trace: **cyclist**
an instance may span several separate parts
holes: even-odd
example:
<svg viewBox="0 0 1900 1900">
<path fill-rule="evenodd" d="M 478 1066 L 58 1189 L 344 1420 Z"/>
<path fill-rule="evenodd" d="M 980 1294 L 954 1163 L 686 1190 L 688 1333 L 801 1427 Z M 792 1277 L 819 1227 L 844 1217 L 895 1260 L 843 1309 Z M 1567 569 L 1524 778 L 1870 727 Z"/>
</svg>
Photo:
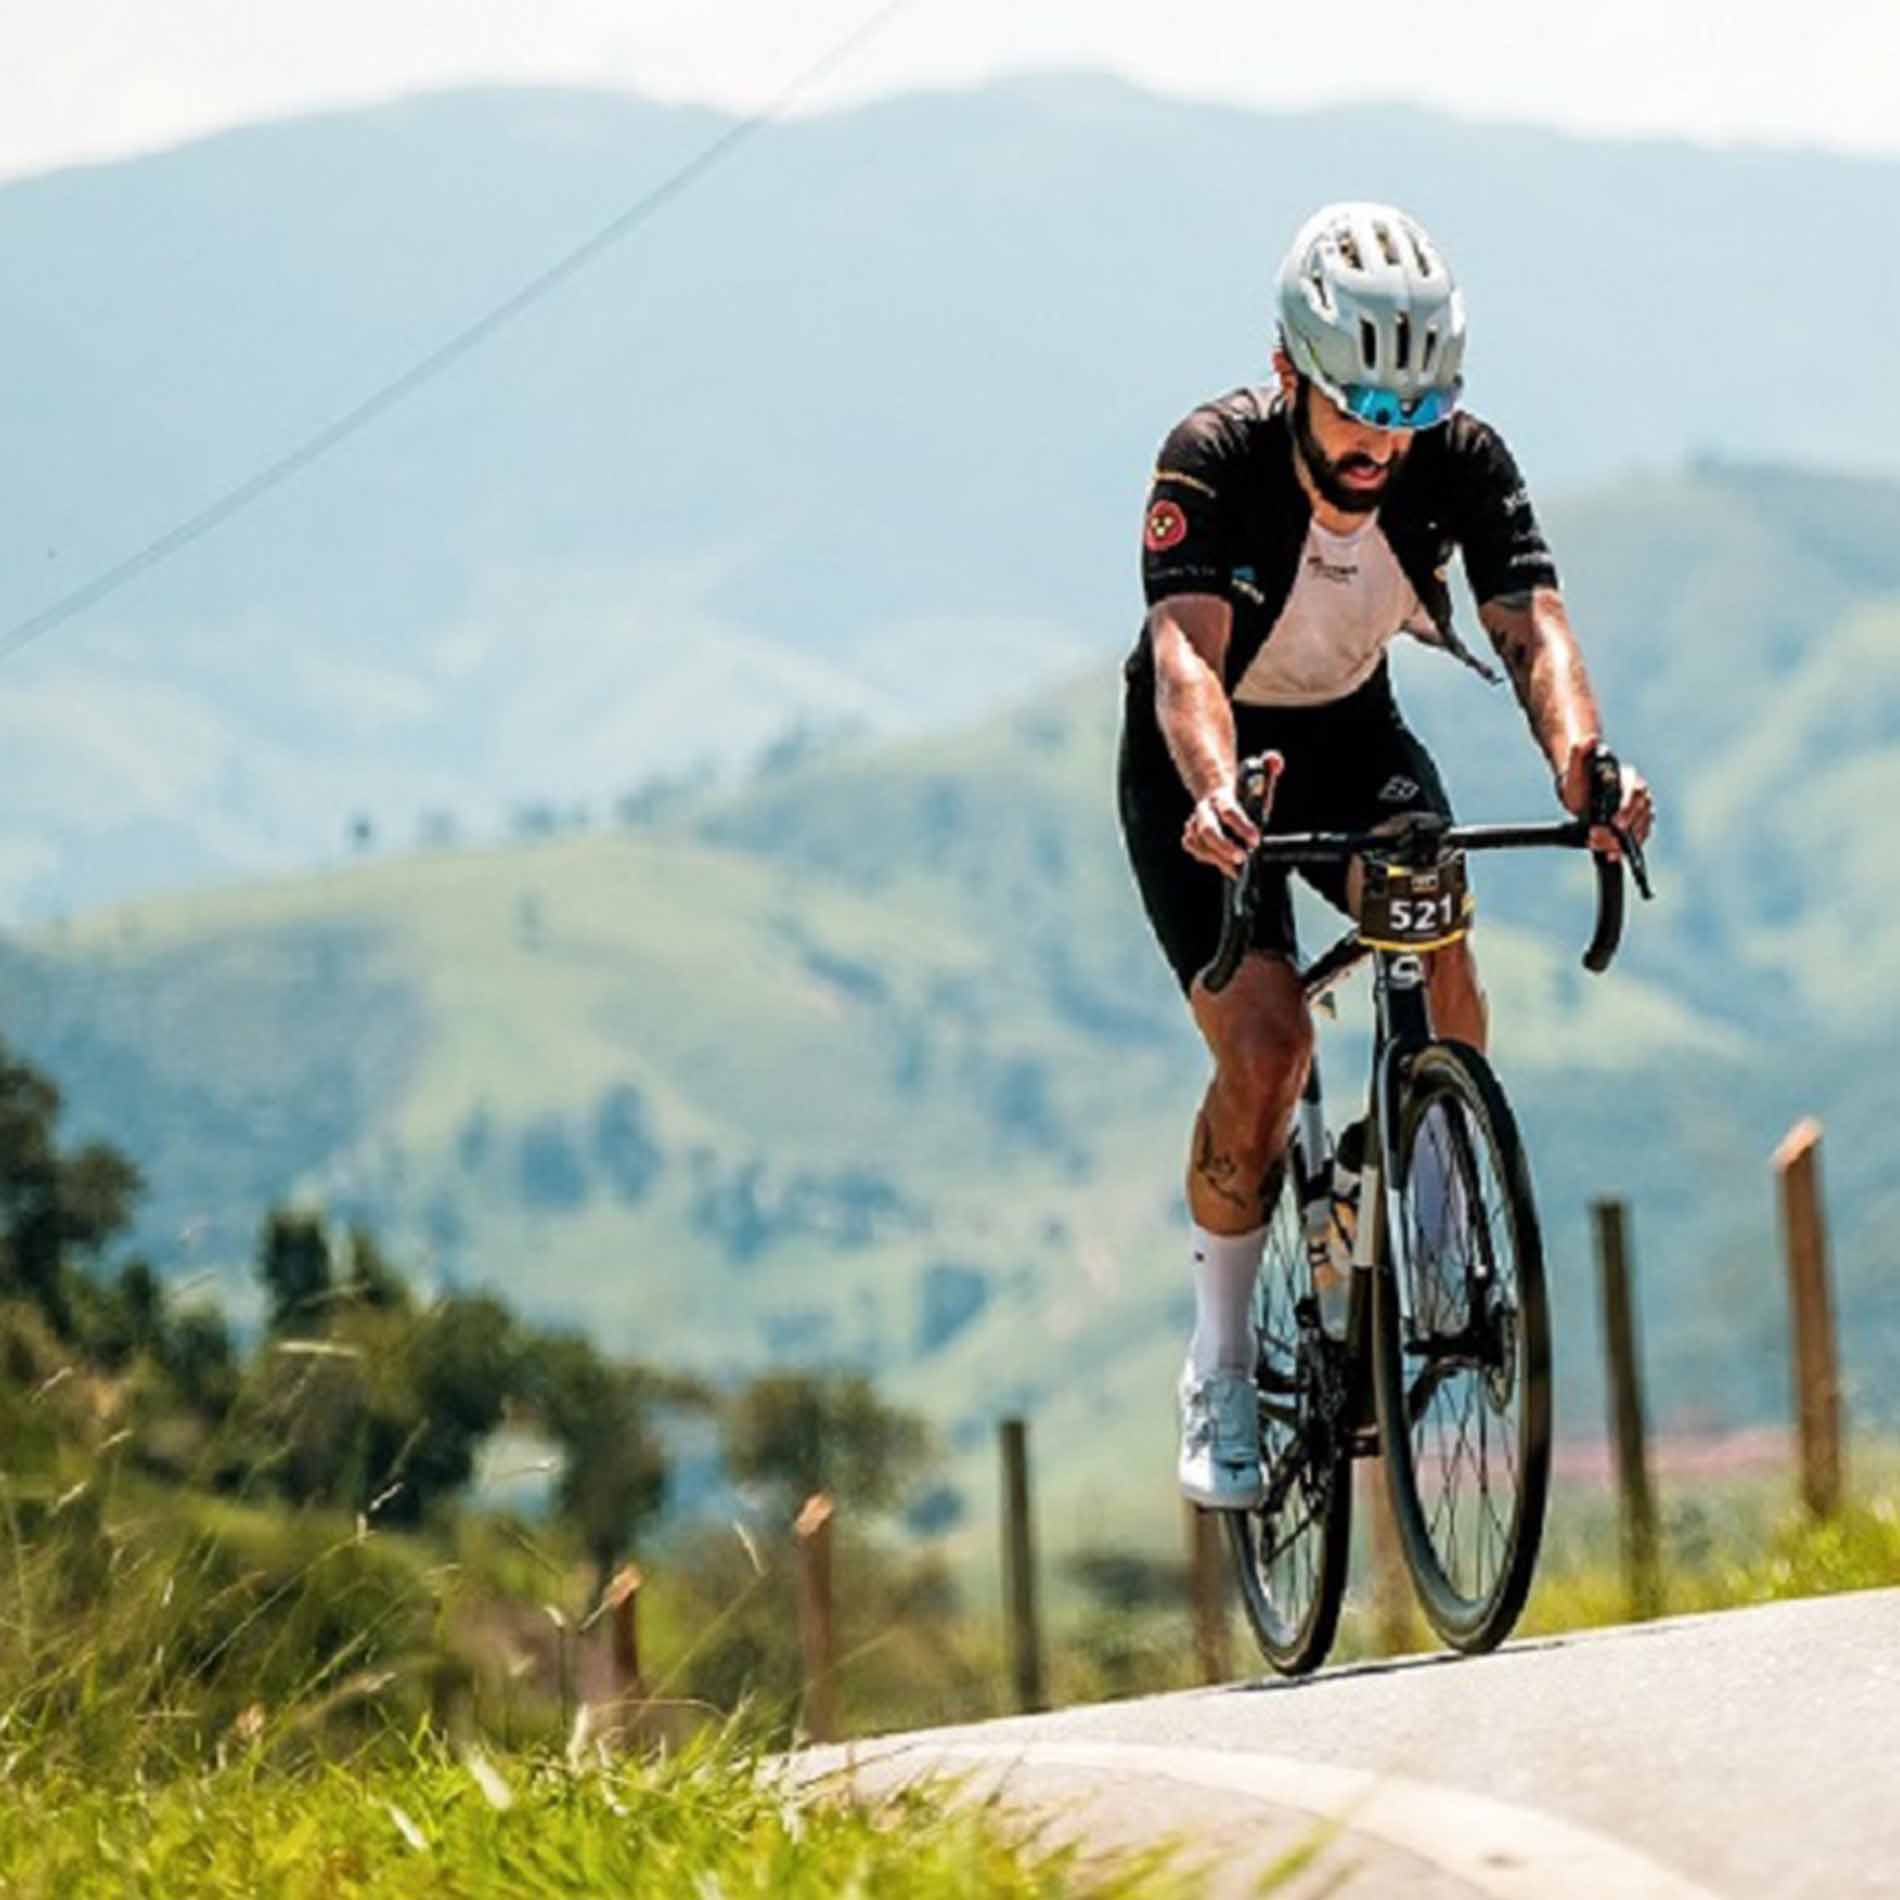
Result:
<svg viewBox="0 0 1900 1900">
<path fill-rule="evenodd" d="M 1314 1030 L 1294 971 L 1291 903 L 1284 876 L 1262 904 L 1240 973 L 1217 997 L 1196 979 L 1218 940 L 1221 890 L 1259 834 L 1236 797 L 1236 757 L 1272 749 L 1286 760 L 1268 827 L 1365 829 L 1414 811 L 1451 812 L 1435 763 L 1398 713 L 1385 651 L 1401 632 L 1446 649 L 1495 680 L 1454 631 L 1446 568 L 1459 547 L 1482 621 L 1571 813 L 1587 812 L 1589 758 L 1603 736 L 1596 701 L 1560 595 L 1557 572 L 1512 456 L 1497 432 L 1461 408 L 1465 306 L 1443 254 L 1415 220 L 1387 204 L 1345 203 L 1324 207 L 1299 230 L 1280 270 L 1273 385 L 1243 388 L 1196 408 L 1163 442 L 1143 521 L 1146 622 L 1130 660 L 1119 768 L 1119 812 L 1141 899 L 1213 1058 L 1213 1074 L 1193 1129 L 1187 1177 L 1196 1319 L 1180 1384 L 1182 1492 L 1205 1507 L 1248 1509 L 1262 1501 L 1251 1306 L 1281 1154 L 1311 1056 Z M 1427 956 L 1430 1005 L 1441 1033 L 1484 1046 L 1487 1004 L 1466 942 Z M 1620 822 L 1641 842 L 1652 830 L 1652 796 L 1639 774 L 1625 768 Z M 1358 867 L 1307 874 L 1330 903 L 1353 912 Z"/>
</svg>

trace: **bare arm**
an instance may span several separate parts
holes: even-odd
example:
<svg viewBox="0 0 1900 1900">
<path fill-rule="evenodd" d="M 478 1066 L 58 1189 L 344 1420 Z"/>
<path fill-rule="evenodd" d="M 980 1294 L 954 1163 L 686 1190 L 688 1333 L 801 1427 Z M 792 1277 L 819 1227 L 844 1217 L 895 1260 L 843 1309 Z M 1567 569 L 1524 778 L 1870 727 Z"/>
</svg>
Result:
<svg viewBox="0 0 1900 1900">
<path fill-rule="evenodd" d="M 1167 598 L 1150 611 L 1149 630 L 1155 665 L 1157 720 L 1177 770 L 1195 803 L 1183 834 L 1184 850 L 1231 875 L 1244 863 L 1244 848 L 1258 842 L 1259 832 L 1240 805 L 1235 790 L 1237 765 L 1235 723 L 1221 673 L 1232 625 L 1232 609 L 1226 601 L 1211 595 L 1186 595 Z"/>
<path fill-rule="evenodd" d="M 1484 603 L 1479 612 L 1540 746 L 1560 780 L 1578 746 L 1591 747 L 1601 740 L 1601 721 L 1595 696 L 1560 594 L 1556 588 L 1542 587 L 1528 592 L 1500 596 Z"/>
<path fill-rule="evenodd" d="M 1155 665 L 1157 719 L 1171 755 L 1190 794 L 1197 802 L 1215 789 L 1233 784 L 1237 768 L 1235 724 L 1220 674 L 1233 624 L 1229 603 L 1212 595 L 1186 595 L 1165 599 L 1150 612 L 1149 626 Z"/>
<path fill-rule="evenodd" d="M 1579 817 L 1587 810 L 1589 760 L 1603 733 L 1597 701 L 1560 592 L 1554 586 L 1495 597 L 1480 606 L 1481 619 L 1506 670 L 1539 745 L 1550 762 L 1563 804 Z M 1647 783 L 1626 764 L 1621 821 L 1640 841 L 1648 837 L 1653 821 L 1653 803 Z M 1601 843 L 1614 854 L 1614 840 L 1604 833 Z"/>
</svg>

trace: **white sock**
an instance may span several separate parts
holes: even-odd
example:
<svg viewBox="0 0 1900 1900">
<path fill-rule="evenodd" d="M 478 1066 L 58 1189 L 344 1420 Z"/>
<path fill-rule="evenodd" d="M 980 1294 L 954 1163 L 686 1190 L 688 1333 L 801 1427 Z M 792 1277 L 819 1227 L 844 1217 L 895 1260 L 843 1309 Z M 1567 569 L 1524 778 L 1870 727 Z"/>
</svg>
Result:
<svg viewBox="0 0 1900 1900">
<path fill-rule="evenodd" d="M 1216 1371 L 1252 1373 L 1255 1355 L 1252 1303 L 1267 1230 L 1264 1224 L 1249 1233 L 1231 1236 L 1211 1233 L 1196 1224 L 1191 1229 L 1195 1325 L 1189 1348 L 1189 1362 L 1197 1379 Z"/>
</svg>

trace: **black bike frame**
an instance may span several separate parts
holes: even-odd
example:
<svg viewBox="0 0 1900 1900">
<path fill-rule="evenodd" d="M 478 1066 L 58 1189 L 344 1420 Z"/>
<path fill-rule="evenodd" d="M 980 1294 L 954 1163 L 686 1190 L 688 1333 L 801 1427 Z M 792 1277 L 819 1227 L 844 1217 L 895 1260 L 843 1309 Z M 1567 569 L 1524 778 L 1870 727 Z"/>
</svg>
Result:
<svg viewBox="0 0 1900 1900">
<path fill-rule="evenodd" d="M 1403 1099 L 1402 1079 L 1411 1058 L 1434 1038 L 1424 966 L 1418 954 L 1377 949 L 1350 934 L 1302 974 L 1302 988 L 1312 1002 L 1367 957 L 1373 957 L 1375 1013 L 1373 1055 L 1366 1110 L 1367 1146 L 1361 1170 L 1361 1221 L 1356 1235 L 1346 1334 L 1348 1380 L 1342 1425 L 1352 1457 L 1375 1456 L 1378 1449 L 1370 1373 L 1372 1271 L 1392 1269 L 1391 1236 L 1407 1246 L 1397 1187 L 1388 1177 L 1384 1157 L 1399 1151 L 1397 1118 Z M 1297 1110 L 1289 1146 L 1303 1245 L 1308 1204 L 1315 1194 L 1330 1192 L 1330 1180 L 1320 1178 L 1329 1156 L 1319 1061 L 1314 1056 Z"/>
<path fill-rule="evenodd" d="M 1412 1059 L 1434 1039 L 1423 954 L 1368 944 L 1354 927 L 1301 973 L 1302 992 L 1311 1005 L 1370 956 L 1374 961 L 1375 1028 L 1366 1120 L 1368 1135 L 1348 1308 L 1347 1355 L 1349 1379 L 1342 1420 L 1353 1456 L 1376 1454 L 1377 1436 L 1371 1381 L 1372 1272 L 1410 1268 L 1399 1186 L 1390 1177 L 1385 1158 L 1398 1152 L 1405 1075 Z M 1424 869 L 1455 853 L 1527 848 L 1591 849 L 1594 829 L 1613 832 L 1623 857 L 1594 853 L 1599 892 L 1595 928 L 1583 961 L 1594 973 L 1607 969 L 1619 946 L 1624 916 L 1623 864 L 1627 861 L 1646 900 L 1651 894 L 1641 847 L 1615 824 L 1621 796 L 1621 770 L 1614 756 L 1600 746 L 1591 765 L 1591 818 L 1558 823 L 1456 827 L 1425 813 L 1396 830 L 1266 835 L 1250 852 L 1240 874 L 1228 884 L 1221 940 L 1200 980 L 1216 993 L 1231 980 L 1246 952 L 1265 868 L 1335 863 L 1375 853 Z M 1331 1186 L 1317 1177 L 1329 1154 L 1317 1056 L 1306 1079 L 1289 1144 L 1303 1244 L 1309 1200 Z M 1261 800 L 1274 779 L 1264 759 L 1249 759 L 1240 768 L 1241 797 L 1256 823 L 1263 822 Z M 1398 1286 L 1409 1286 L 1409 1273 L 1399 1272 Z"/>
</svg>

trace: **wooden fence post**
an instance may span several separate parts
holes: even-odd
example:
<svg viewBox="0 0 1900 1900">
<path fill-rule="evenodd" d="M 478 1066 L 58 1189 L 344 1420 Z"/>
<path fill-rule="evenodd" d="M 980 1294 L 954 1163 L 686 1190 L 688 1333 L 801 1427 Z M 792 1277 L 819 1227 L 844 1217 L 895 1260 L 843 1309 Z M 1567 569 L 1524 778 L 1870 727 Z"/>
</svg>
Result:
<svg viewBox="0 0 1900 1900">
<path fill-rule="evenodd" d="M 999 1429 L 1003 1484 L 1004 1592 L 1013 1688 L 1017 1707 L 1026 1713 L 1045 1707 L 1042 1651 L 1038 1616 L 1033 1525 L 1031 1516 L 1026 1425 L 1021 1417 L 1004 1418 Z"/>
<path fill-rule="evenodd" d="M 1355 1461 L 1358 1489 L 1356 1508 L 1366 1529 L 1371 1578 L 1372 1635 L 1376 1651 L 1387 1656 L 1407 1653 L 1416 1647 L 1410 1585 L 1390 1500 L 1386 1460 L 1382 1457 Z"/>
<path fill-rule="evenodd" d="M 640 1668 L 637 1620 L 638 1598 L 644 1579 L 637 1565 L 626 1563 L 616 1572 L 603 1599 L 611 1613 L 611 1653 L 613 1665 L 614 1702 L 624 1716 L 646 1695 Z"/>
<path fill-rule="evenodd" d="M 805 1672 L 804 1725 L 808 1736 L 817 1743 L 836 1741 L 838 1728 L 835 1693 L 832 1576 L 832 1544 L 833 1500 L 823 1492 L 808 1497 L 794 1525 L 798 1553 L 799 1617 Z"/>
<path fill-rule="evenodd" d="M 1605 1198 L 1594 1203 L 1593 1212 L 1601 1289 L 1610 1433 L 1614 1447 L 1619 1498 L 1623 1565 L 1632 1616 L 1644 1619 L 1660 1613 L 1662 1602 L 1657 1515 L 1648 1462 L 1640 1362 L 1629 1253 L 1627 1211 L 1622 1202 Z"/>
<path fill-rule="evenodd" d="M 1183 1505 L 1189 1564 L 1189 1600 L 1197 1657 L 1202 1681 L 1211 1684 L 1227 1681 L 1231 1673 L 1226 1587 L 1227 1566 L 1223 1532 L 1218 1515 L 1184 1500 Z"/>
<path fill-rule="evenodd" d="M 1793 1324 L 1795 1405 L 1798 1424 L 1802 1498 L 1816 1518 L 1829 1518 L 1839 1509 L 1842 1495 L 1842 1406 L 1819 1166 L 1820 1122 L 1808 1117 L 1793 1128 L 1775 1152 Z"/>
</svg>

